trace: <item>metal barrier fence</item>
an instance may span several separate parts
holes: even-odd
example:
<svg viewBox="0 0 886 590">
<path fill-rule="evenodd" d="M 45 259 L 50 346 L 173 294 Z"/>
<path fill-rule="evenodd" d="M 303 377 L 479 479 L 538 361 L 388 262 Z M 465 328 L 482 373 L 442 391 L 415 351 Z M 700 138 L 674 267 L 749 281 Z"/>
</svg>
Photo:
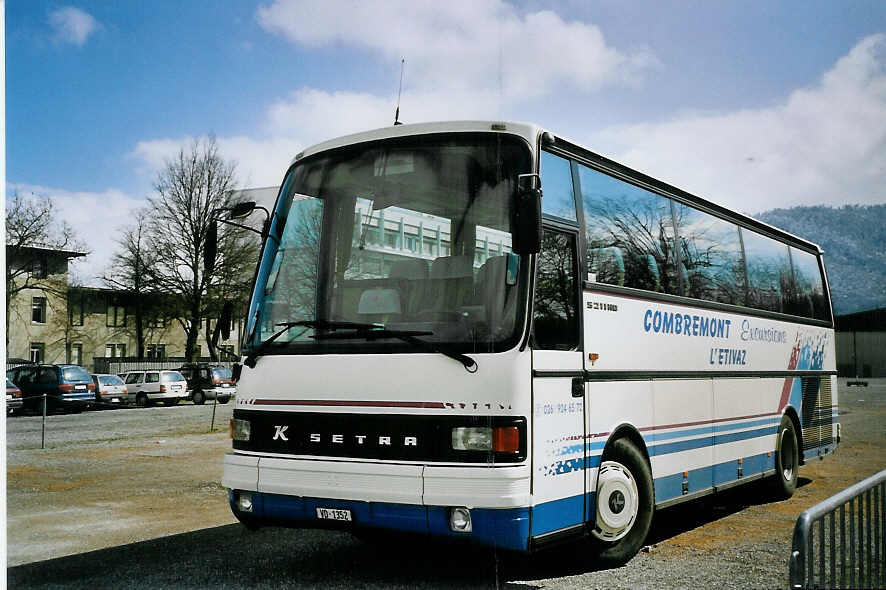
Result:
<svg viewBox="0 0 886 590">
<path fill-rule="evenodd" d="M 791 588 L 886 588 L 886 500 L 886 469 L 808 509 L 799 516 L 794 529 L 792 548 L 789 564 Z"/>
<path fill-rule="evenodd" d="M 182 366 L 187 360 L 183 357 L 146 358 L 130 357 L 93 357 L 94 373 L 116 374 L 140 370 L 163 370 L 176 369 Z M 212 361 L 207 357 L 203 357 L 198 361 L 231 368 L 233 363 L 229 361 Z"/>
</svg>

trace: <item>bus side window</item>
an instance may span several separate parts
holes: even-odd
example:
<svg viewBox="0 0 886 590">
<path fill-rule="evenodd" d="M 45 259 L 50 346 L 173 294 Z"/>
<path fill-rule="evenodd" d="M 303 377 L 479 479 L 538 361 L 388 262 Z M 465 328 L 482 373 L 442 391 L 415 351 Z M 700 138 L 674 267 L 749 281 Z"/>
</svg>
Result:
<svg viewBox="0 0 886 590">
<path fill-rule="evenodd" d="M 578 306 L 576 251 L 576 235 L 545 229 L 542 238 L 541 250 L 538 257 L 534 305 L 532 342 L 534 348 L 549 350 L 574 350 L 578 348 L 580 332 L 579 327 L 580 316 Z"/>
</svg>

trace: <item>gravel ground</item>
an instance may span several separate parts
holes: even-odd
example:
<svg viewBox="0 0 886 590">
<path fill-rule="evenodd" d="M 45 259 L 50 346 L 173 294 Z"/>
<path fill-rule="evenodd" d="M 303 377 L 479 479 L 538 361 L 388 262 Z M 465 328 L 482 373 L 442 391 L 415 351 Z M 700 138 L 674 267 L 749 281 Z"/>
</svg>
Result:
<svg viewBox="0 0 886 590">
<path fill-rule="evenodd" d="M 122 410 L 50 417 L 46 451 L 40 451 L 40 417 L 12 417 L 8 422 L 8 474 L 10 587 L 67 588 L 141 587 L 146 588 L 280 588 L 615 588 L 750 588 L 787 587 L 787 561 L 794 522 L 802 510 L 886 467 L 886 380 L 872 380 L 869 388 L 847 388 L 841 380 L 840 399 L 844 441 L 836 455 L 801 468 L 799 489 L 791 500 L 771 503 L 760 486 L 745 486 L 718 497 L 658 512 L 648 547 L 624 567 L 597 571 L 582 544 L 567 545 L 532 556 L 499 555 L 485 549 L 432 544 L 410 538 L 406 542 L 364 543 L 345 533 L 279 529 L 250 532 L 233 522 L 220 485 L 221 459 L 230 444 L 225 433 L 208 433 L 211 406 Z M 217 427 L 226 428 L 232 404 L 220 406 Z"/>
</svg>

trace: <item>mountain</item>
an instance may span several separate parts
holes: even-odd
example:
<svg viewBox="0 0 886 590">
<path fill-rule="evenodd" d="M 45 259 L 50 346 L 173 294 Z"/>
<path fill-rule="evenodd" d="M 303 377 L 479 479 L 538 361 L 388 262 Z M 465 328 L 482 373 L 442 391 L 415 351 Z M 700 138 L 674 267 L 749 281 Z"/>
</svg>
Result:
<svg viewBox="0 0 886 590">
<path fill-rule="evenodd" d="M 822 206 L 800 206 L 787 209 L 776 209 L 753 216 L 762 221 L 819 244 L 823 250 L 835 315 L 886 307 L 886 205 L 848 205 L 837 208 Z"/>
</svg>

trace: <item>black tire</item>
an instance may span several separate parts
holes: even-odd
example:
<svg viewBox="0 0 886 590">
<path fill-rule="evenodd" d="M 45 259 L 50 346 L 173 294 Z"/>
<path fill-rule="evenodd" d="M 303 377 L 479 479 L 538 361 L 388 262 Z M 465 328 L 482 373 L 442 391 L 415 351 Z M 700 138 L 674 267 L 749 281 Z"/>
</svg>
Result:
<svg viewBox="0 0 886 590">
<path fill-rule="evenodd" d="M 201 405 L 205 403 L 205 396 L 202 391 L 198 389 L 194 391 L 193 396 L 193 403 L 196 405 Z"/>
<path fill-rule="evenodd" d="M 775 498 L 781 500 L 790 498 L 796 490 L 799 470 L 799 443 L 792 419 L 785 415 L 781 420 L 776 441 L 775 460 L 774 464 L 776 473 L 772 481 L 772 488 Z"/>
<path fill-rule="evenodd" d="M 623 438 L 615 441 L 604 455 L 598 475 L 594 527 L 591 531 L 591 543 L 596 561 L 607 567 L 616 567 L 624 564 L 639 552 L 649 532 L 654 512 L 654 493 L 650 468 L 643 453 L 628 439 Z"/>
<path fill-rule="evenodd" d="M 222 396 L 218 397 L 218 402 L 221 404 L 226 404 L 230 401 L 230 397 L 228 396 Z"/>
<path fill-rule="evenodd" d="M 141 393 L 136 395 L 136 406 L 143 408 L 149 407 L 150 403 L 146 394 Z"/>
</svg>

